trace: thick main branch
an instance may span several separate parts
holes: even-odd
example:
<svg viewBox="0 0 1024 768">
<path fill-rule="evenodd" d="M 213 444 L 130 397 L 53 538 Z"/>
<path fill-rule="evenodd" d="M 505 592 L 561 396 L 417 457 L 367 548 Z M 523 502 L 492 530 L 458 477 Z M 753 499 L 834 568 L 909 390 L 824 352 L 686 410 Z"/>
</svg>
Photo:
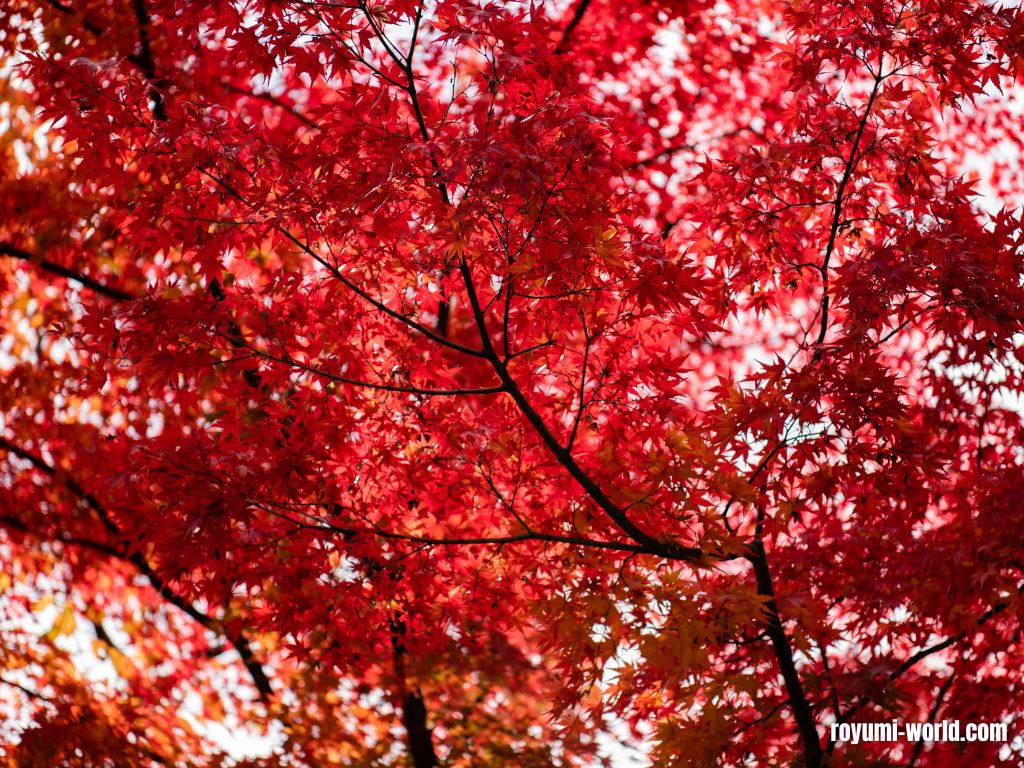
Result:
<svg viewBox="0 0 1024 768">
<path fill-rule="evenodd" d="M 798 671 L 790 642 L 783 625 L 777 602 L 771 573 L 763 543 L 759 540 L 749 547 L 748 559 L 754 570 L 758 594 L 766 599 L 764 605 L 767 616 L 766 632 L 770 641 L 788 695 L 789 705 L 797 724 L 802 743 L 807 768 L 817 768 L 821 765 L 823 754 L 812 708 L 808 700 Z"/>
</svg>

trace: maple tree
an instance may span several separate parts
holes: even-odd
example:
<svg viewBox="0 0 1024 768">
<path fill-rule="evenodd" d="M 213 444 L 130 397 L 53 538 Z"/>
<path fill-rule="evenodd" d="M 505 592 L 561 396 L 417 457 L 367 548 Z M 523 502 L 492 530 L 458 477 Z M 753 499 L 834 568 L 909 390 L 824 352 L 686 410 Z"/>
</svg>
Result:
<svg viewBox="0 0 1024 768">
<path fill-rule="evenodd" d="M 0 352 L 0 593 L 0 690 L 8 765 L 588 765 L 607 760 L 609 739 L 637 742 L 657 765 L 1012 765 L 1020 743 L 833 744 L 828 725 L 878 719 L 1012 721 L 1021 689 L 1024 489 L 1019 408 L 1024 320 L 1020 77 L 1024 72 L 1024 14 L 1011 3 L 919 0 L 526 2 L 365 0 L 11 0 L 0 7 L 4 76 L 0 126 L 0 310 L 6 329 Z M 249 731 L 271 746 L 235 760 L 224 735 Z"/>
</svg>

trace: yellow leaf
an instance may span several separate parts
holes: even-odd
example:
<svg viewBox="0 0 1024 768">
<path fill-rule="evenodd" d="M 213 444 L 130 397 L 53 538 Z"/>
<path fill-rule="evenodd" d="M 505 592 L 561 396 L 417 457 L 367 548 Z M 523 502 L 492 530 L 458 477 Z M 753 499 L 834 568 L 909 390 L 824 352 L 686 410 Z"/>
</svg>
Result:
<svg viewBox="0 0 1024 768">
<path fill-rule="evenodd" d="M 37 613 L 41 612 L 51 605 L 54 601 L 53 595 L 47 595 L 34 602 L 31 606 L 32 612 Z"/>
<path fill-rule="evenodd" d="M 204 709 L 204 713 L 206 717 L 216 722 L 222 722 L 226 716 L 224 705 L 219 695 L 213 693 L 205 700 Z"/>
<path fill-rule="evenodd" d="M 132 679 L 136 674 L 136 668 L 132 660 L 116 648 L 108 648 L 108 652 L 109 658 L 115 669 L 120 676 L 126 679 Z"/>
<path fill-rule="evenodd" d="M 71 605 L 68 603 L 58 617 L 49 633 L 45 636 L 51 640 L 57 637 L 69 635 L 75 630 L 77 622 Z"/>
<path fill-rule="evenodd" d="M 741 503 L 751 503 L 755 501 L 757 497 L 756 489 L 744 478 L 733 475 L 727 475 L 722 478 L 723 483 L 730 494 L 737 501 Z"/>
</svg>

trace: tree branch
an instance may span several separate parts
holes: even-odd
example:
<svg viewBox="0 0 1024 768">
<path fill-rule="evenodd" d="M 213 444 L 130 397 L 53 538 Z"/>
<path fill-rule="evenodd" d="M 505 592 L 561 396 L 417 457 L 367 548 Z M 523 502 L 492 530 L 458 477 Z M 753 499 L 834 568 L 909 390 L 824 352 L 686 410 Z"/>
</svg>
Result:
<svg viewBox="0 0 1024 768">
<path fill-rule="evenodd" d="M 568 50 L 568 46 L 571 37 L 576 28 L 582 20 L 592 0 L 580 0 L 575 9 L 572 17 L 563 31 L 561 38 L 553 51 L 557 56 L 564 53 Z"/>
<path fill-rule="evenodd" d="M 955 679 L 955 674 L 950 674 L 941 686 L 931 707 L 927 721 L 929 723 L 934 723 L 942 707 Z M 907 764 L 907 768 L 914 768 L 923 752 L 925 742 L 922 734 L 916 742 L 914 746 L 910 757 Z"/>
<path fill-rule="evenodd" d="M 0 242 L 0 256 L 5 256 L 24 261 L 42 270 L 76 282 L 94 292 L 119 301 L 128 301 L 136 299 L 135 295 L 115 287 L 108 286 L 90 277 L 46 259 L 34 255 L 9 243 Z"/>
<path fill-rule="evenodd" d="M 631 165 L 635 169 L 641 169 L 681 152 L 693 150 L 716 141 L 734 137 L 748 131 L 756 133 L 750 125 L 745 125 L 726 132 L 705 138 L 699 141 L 673 145 L 645 158 L 640 158 Z"/>
<path fill-rule="evenodd" d="M 823 260 L 819 270 L 822 281 L 822 293 L 820 329 L 816 340 L 812 359 L 815 363 L 820 360 L 829 322 L 830 301 L 829 288 L 829 267 L 831 258 L 834 252 L 841 221 L 845 191 L 860 158 L 860 144 L 874 103 L 880 91 L 880 87 L 883 79 L 881 62 L 875 76 L 870 96 L 853 139 L 849 157 L 846 162 L 843 175 L 838 186 L 833 206 L 833 215 Z"/>
<path fill-rule="evenodd" d="M 889 674 L 889 685 L 894 682 L 924 659 L 958 644 L 966 640 L 971 633 L 963 631 L 926 647 L 916 652 L 907 658 Z M 1008 609 L 1010 602 L 1001 602 L 993 606 L 980 615 L 975 622 L 975 628 L 979 628 Z M 837 714 L 837 722 L 846 722 L 865 706 L 872 701 L 872 696 L 864 696 L 844 712 Z M 832 752 L 835 746 L 831 739 L 828 746 L 828 753 Z M 1018 593 L 1024 594 L 1024 581 L 1018 587 Z"/>
<path fill-rule="evenodd" d="M 486 387 L 466 388 L 432 389 L 410 386 L 394 385 L 357 379 L 336 375 L 315 366 L 300 362 L 289 356 L 281 357 L 257 348 L 242 340 L 241 346 L 253 353 L 257 357 L 298 369 L 329 381 L 355 387 L 387 392 L 420 395 L 425 397 L 436 396 L 459 396 L 499 394 L 505 391 L 504 385 Z"/>
<path fill-rule="evenodd" d="M 482 352 L 454 342 L 416 321 L 388 307 L 381 301 L 375 299 L 350 280 L 335 266 L 318 254 L 307 244 L 283 227 L 278 227 L 276 230 L 329 271 L 331 275 L 341 282 L 350 290 L 379 311 L 415 330 L 441 345 L 474 357 L 483 357 Z"/>
<path fill-rule="evenodd" d="M 461 259 L 459 268 L 481 341 L 483 354 L 490 363 L 504 385 L 506 390 L 547 448 L 590 497 L 623 532 L 651 553 L 675 560 L 698 562 L 704 559 L 706 554 L 700 548 L 679 546 L 673 543 L 663 543 L 638 527 L 619 506 L 615 504 L 574 459 L 570 452 L 564 448 L 547 426 L 540 414 L 534 409 L 498 355 L 490 339 L 483 311 L 478 300 L 466 259 Z"/>
<path fill-rule="evenodd" d="M 87 491 L 72 477 L 65 472 L 49 464 L 41 458 L 0 436 L 0 447 L 30 464 L 40 473 L 64 486 L 82 501 L 94 512 L 109 535 L 121 544 L 122 549 L 110 554 L 133 564 L 162 598 L 179 609 L 206 629 L 226 637 L 239 654 L 261 697 L 266 701 L 273 693 L 273 688 L 265 671 L 253 652 L 244 633 L 230 633 L 220 621 L 202 612 L 171 589 L 169 585 L 152 567 L 140 552 L 132 550 L 130 542 L 125 539 L 116 523 L 96 497 Z M 105 545 L 103 551 L 108 551 Z"/>
<path fill-rule="evenodd" d="M 427 712 L 424 700 L 420 694 L 411 691 L 406 694 L 402 704 L 402 721 L 407 733 L 407 746 L 414 768 L 434 768 L 440 764 L 433 746 L 432 730 L 427 722 Z"/>
<path fill-rule="evenodd" d="M 749 546 L 748 560 L 752 564 L 756 580 L 758 594 L 765 598 L 765 609 L 768 617 L 766 631 L 783 678 L 789 701 L 789 705 L 797 724 L 804 751 L 805 764 L 807 768 L 817 768 L 821 765 L 823 754 L 812 709 L 808 700 L 799 675 L 790 643 L 782 622 L 777 603 L 771 574 L 764 545 L 759 539 Z"/>
<path fill-rule="evenodd" d="M 138 55 L 133 59 L 150 84 L 149 97 L 152 102 L 152 110 L 153 118 L 159 122 L 165 122 L 167 118 L 167 111 L 165 99 L 158 86 L 160 83 L 157 76 L 155 63 L 153 58 L 150 39 L 151 20 L 144 0 L 131 0 L 138 27 L 140 50 Z"/>
<path fill-rule="evenodd" d="M 51 699 L 16 682 L 0 677 L 0 683 L 15 688 L 30 698 L 44 703 L 51 704 L 53 703 Z"/>
</svg>

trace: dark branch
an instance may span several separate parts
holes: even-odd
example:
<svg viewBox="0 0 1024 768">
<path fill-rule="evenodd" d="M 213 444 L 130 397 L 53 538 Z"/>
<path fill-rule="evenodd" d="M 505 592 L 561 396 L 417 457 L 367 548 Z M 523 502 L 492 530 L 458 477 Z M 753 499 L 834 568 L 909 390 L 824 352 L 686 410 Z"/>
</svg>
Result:
<svg viewBox="0 0 1024 768">
<path fill-rule="evenodd" d="M 427 721 L 427 711 L 422 697 L 414 692 L 409 692 L 405 697 L 402 706 L 402 721 L 407 733 L 407 744 L 414 768 L 434 768 L 440 764 L 433 746 L 432 731 Z"/>
<path fill-rule="evenodd" d="M 575 460 L 569 450 L 562 446 L 514 380 L 492 344 L 482 308 L 478 299 L 468 265 L 463 258 L 459 267 L 480 338 L 484 355 L 498 375 L 506 390 L 547 448 L 590 497 L 623 532 L 651 553 L 671 559 L 693 562 L 698 562 L 706 558 L 702 549 L 661 542 L 638 527 L 619 506 L 615 504 Z"/>
<path fill-rule="evenodd" d="M 152 567 L 141 553 L 134 550 L 106 509 L 97 498 L 87 491 L 72 477 L 65 472 L 49 464 L 41 458 L 0 436 L 1 448 L 29 463 L 39 472 L 64 486 L 87 505 L 96 515 L 109 535 L 122 545 L 115 556 L 133 564 L 162 598 L 179 609 L 206 629 L 226 637 L 239 654 L 259 693 L 265 700 L 273 694 L 273 688 L 262 666 L 256 658 L 244 634 L 228 632 L 218 620 L 202 612 L 171 589 L 169 585 Z"/>
<path fill-rule="evenodd" d="M 63 14 L 68 15 L 73 15 L 76 13 L 75 9 L 57 0 L 47 0 L 48 4 L 53 8 Z M 93 35 L 100 36 L 103 34 L 103 30 L 87 18 L 82 17 L 82 26 Z"/>
<path fill-rule="evenodd" d="M 768 617 L 766 631 L 783 678 L 789 701 L 789 705 L 796 721 L 803 746 L 806 768 L 817 768 L 821 765 L 823 754 L 812 708 L 805 693 L 788 637 L 783 626 L 777 603 L 771 574 L 763 544 L 759 539 L 749 547 L 748 559 L 752 564 L 757 584 L 758 594 L 765 598 L 765 609 Z"/>
<path fill-rule="evenodd" d="M 24 261 L 42 270 L 76 282 L 94 292 L 115 300 L 124 301 L 129 301 L 138 297 L 121 289 L 105 285 L 88 276 L 44 258 L 38 257 L 24 250 L 10 244 L 0 242 L 0 256 L 5 256 Z"/>
<path fill-rule="evenodd" d="M 167 111 L 165 99 L 159 88 L 162 82 L 158 79 L 150 41 L 151 19 L 145 4 L 145 0 L 133 0 L 133 9 L 138 27 L 139 42 L 140 48 L 138 54 L 133 60 L 150 83 L 149 97 L 152 102 L 152 111 L 153 117 L 156 121 L 163 122 L 167 120 Z"/>
<path fill-rule="evenodd" d="M 955 679 L 955 674 L 950 674 L 941 686 L 931 707 L 927 721 L 929 723 L 935 722 Z M 914 768 L 923 752 L 925 742 L 923 737 L 919 737 L 913 748 L 910 758 L 907 764 L 907 768 Z"/>
<path fill-rule="evenodd" d="M 339 269 L 313 250 L 309 245 L 298 238 L 285 228 L 279 226 L 278 230 L 281 234 L 320 264 L 336 279 L 358 296 L 378 310 L 426 336 L 441 345 L 475 357 L 483 357 L 482 352 L 454 342 L 416 321 L 390 308 L 381 301 L 374 298 L 345 276 Z"/>
<path fill-rule="evenodd" d="M 432 389 L 412 386 L 396 385 L 355 379 L 334 374 L 317 367 L 296 360 L 289 356 L 278 356 L 252 346 L 245 341 L 241 345 L 257 357 L 298 369 L 333 382 L 355 387 L 387 392 L 418 395 L 426 397 L 435 396 L 457 396 L 498 394 L 505 391 L 504 386 L 465 388 Z"/>
<path fill-rule="evenodd" d="M 681 152 L 692 151 L 716 141 L 734 137 L 747 131 L 755 132 L 751 126 L 747 125 L 698 141 L 679 144 L 668 147 L 648 157 L 639 159 L 633 164 L 633 168 L 638 169 L 644 168 Z"/>
<path fill-rule="evenodd" d="M 974 632 L 962 631 L 943 640 L 926 647 L 916 652 L 906 659 L 889 674 L 889 683 L 891 684 L 923 660 L 935 654 L 966 641 Z M 1009 608 L 1011 602 L 1007 601 L 995 604 L 979 616 L 975 623 L 975 628 L 980 628 L 993 618 L 1001 614 Z M 837 714 L 837 722 L 846 722 L 865 706 L 872 701 L 872 697 L 864 696 L 844 712 Z M 1018 586 L 1018 593 L 1024 594 L 1024 582 Z M 832 751 L 835 745 L 830 741 L 828 751 Z"/>
<path fill-rule="evenodd" d="M 565 53 L 568 49 L 568 45 L 573 33 L 583 18 L 592 0 L 580 0 L 575 9 L 572 17 L 563 32 L 559 42 L 554 49 L 554 54 L 559 55 Z"/>
<path fill-rule="evenodd" d="M 836 196 L 833 203 L 833 215 L 823 260 L 819 269 L 822 281 L 822 292 L 820 329 L 816 340 L 812 359 L 815 363 L 820 360 L 823 350 L 823 346 L 828 330 L 830 305 L 829 284 L 829 268 L 842 220 L 843 205 L 846 188 L 852 177 L 860 157 L 860 144 L 875 101 L 879 93 L 883 78 L 881 64 L 874 80 L 871 93 L 853 139 L 849 157 L 846 162 L 843 175 L 837 188 Z"/>
<path fill-rule="evenodd" d="M 30 698 L 45 703 L 52 703 L 52 701 L 47 697 L 20 684 L 2 677 L 0 677 L 0 683 L 15 688 Z"/>
</svg>

